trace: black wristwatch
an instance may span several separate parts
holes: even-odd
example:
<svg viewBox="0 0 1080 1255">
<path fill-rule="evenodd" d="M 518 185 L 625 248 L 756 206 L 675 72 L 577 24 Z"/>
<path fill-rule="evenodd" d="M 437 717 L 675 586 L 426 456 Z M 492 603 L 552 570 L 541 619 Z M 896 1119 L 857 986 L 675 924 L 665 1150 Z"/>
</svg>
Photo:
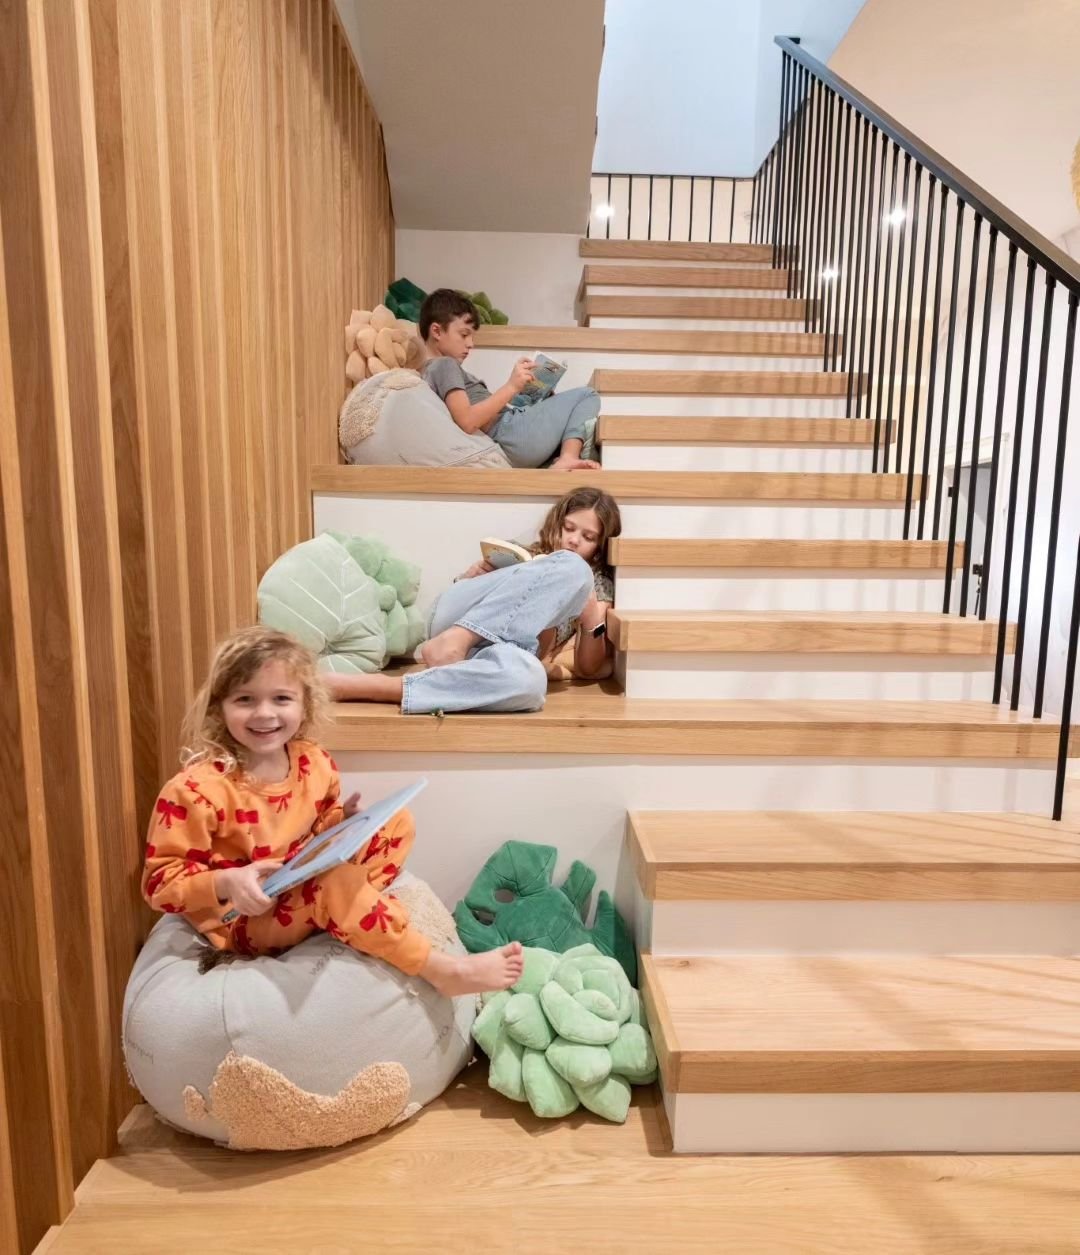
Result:
<svg viewBox="0 0 1080 1255">
<path fill-rule="evenodd" d="M 593 639 L 599 639 L 605 637 L 607 632 L 606 623 L 605 619 L 588 632 Z"/>
</svg>

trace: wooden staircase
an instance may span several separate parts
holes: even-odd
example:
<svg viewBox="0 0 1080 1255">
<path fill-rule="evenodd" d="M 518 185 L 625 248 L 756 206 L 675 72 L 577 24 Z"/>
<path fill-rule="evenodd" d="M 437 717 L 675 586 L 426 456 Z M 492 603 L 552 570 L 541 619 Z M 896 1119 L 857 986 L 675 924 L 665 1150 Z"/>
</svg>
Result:
<svg viewBox="0 0 1080 1255">
<path fill-rule="evenodd" d="M 989 703 L 999 636 L 1006 659 L 1015 645 L 1012 626 L 941 614 L 949 545 L 903 538 L 903 506 L 920 498 L 918 479 L 872 472 L 873 423 L 845 417 L 847 395 L 864 381 L 821 370 L 822 337 L 803 331 L 767 248 L 586 240 L 579 300 L 583 326 L 483 328 L 472 369 L 494 374 L 520 352 L 539 347 L 567 356 L 571 382 L 590 382 L 602 394 L 601 471 L 566 477 L 548 472 L 326 467 L 313 472 L 316 525 L 380 532 L 421 563 L 434 590 L 471 562 L 478 535 L 528 536 L 550 500 L 573 484 L 598 484 L 621 500 L 625 530 L 608 551 L 616 573 L 616 678 L 601 685 L 560 685 L 535 715 L 409 718 L 386 706 L 339 706 L 331 748 L 376 791 L 423 770 L 432 784 L 419 803 L 421 828 L 454 852 L 417 850 L 418 869 L 443 887 L 509 835 L 584 850 L 634 915 L 674 1148 L 682 1151 L 1067 1150 L 1080 1142 L 1080 999 L 1071 995 L 1080 944 L 1080 830 L 1037 818 L 1048 811 L 1058 727 Z"/>
</svg>

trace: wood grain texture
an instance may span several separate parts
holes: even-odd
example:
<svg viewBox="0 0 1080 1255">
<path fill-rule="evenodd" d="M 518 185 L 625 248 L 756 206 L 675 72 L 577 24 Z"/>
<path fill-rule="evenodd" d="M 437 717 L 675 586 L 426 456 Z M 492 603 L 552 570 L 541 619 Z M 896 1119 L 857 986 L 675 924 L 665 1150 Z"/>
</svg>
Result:
<svg viewBox="0 0 1080 1255">
<path fill-rule="evenodd" d="M 718 652 L 741 653 L 988 656 L 996 653 L 998 624 L 993 621 L 918 612 L 714 611 L 615 610 L 608 616 L 609 635 L 619 650 L 685 653 Z M 1015 638 L 1015 625 L 1006 626 L 1005 649 L 1011 654 Z"/>
<path fill-rule="evenodd" d="M 515 753 L 565 754 L 569 736 L 584 734 L 589 754 L 705 755 L 834 758 L 869 757 L 895 759 L 939 757 L 1046 761 L 1056 756 L 1059 728 L 1051 722 L 1031 719 L 983 702 L 797 702 L 628 699 L 606 686 L 559 686 L 550 691 L 542 711 L 511 716 L 467 713 L 440 717 L 403 715 L 396 706 L 362 703 L 338 703 L 325 742 L 331 749 L 468 753 L 506 753 L 511 727 Z M 1080 731 L 1073 729 L 1072 754 L 1080 747 Z"/>
<path fill-rule="evenodd" d="M 582 319 L 587 326 L 592 317 L 634 318 L 742 319 L 757 321 L 781 321 L 802 322 L 805 316 L 806 302 L 795 298 L 672 296 L 641 295 L 636 296 L 585 294 L 580 305 Z"/>
<path fill-rule="evenodd" d="M 696 539 L 663 539 L 619 537 L 609 544 L 608 558 L 615 567 L 789 569 L 831 571 L 945 571 L 948 552 L 948 541 L 882 540 Z M 955 557 L 957 570 L 963 563 L 963 546 L 957 543 Z"/>
<path fill-rule="evenodd" d="M 597 471 L 575 471 L 573 485 L 593 485 L 625 500 L 774 501 L 903 504 L 907 477 L 893 474 L 849 473 Z M 566 491 L 566 481 L 546 470 L 467 469 L 424 467 L 373 467 L 328 465 L 312 468 L 311 492 L 374 496 L 387 495 L 496 498 L 531 497 L 553 500 Z"/>
<path fill-rule="evenodd" d="M 602 395 L 766 396 L 828 398 L 847 397 L 849 375 L 843 372 L 777 371 L 688 371 L 599 369 L 592 372 L 591 385 Z"/>
<path fill-rule="evenodd" d="M 642 266 L 613 264 L 609 265 L 587 265 L 583 268 L 582 285 L 615 286 L 681 287 L 775 291 L 786 291 L 788 284 L 788 272 L 784 270 L 730 267 L 726 268 Z"/>
<path fill-rule="evenodd" d="M 751 445 L 817 447 L 871 447 L 874 441 L 873 424 L 860 419 L 753 417 L 617 415 L 600 414 L 597 437 L 601 443 L 640 444 Z"/>
<path fill-rule="evenodd" d="M 715 243 L 673 241 L 613 240 L 595 238 L 582 238 L 579 243 L 579 255 L 584 258 L 601 258 L 615 260 L 656 260 L 759 264 L 772 265 L 772 246 L 763 244 Z"/>
<path fill-rule="evenodd" d="M 666 958 L 645 955 L 642 963 L 652 1005 L 664 1008 L 656 1023 L 667 1026 L 665 1086 L 682 1093 L 1072 1092 L 1080 1089 L 1080 1023 L 1068 993 L 1080 975 L 1080 959 L 985 956 L 917 958 L 776 958 L 763 956 Z"/>
<path fill-rule="evenodd" d="M 628 843 L 644 894 L 655 901 L 706 900 L 1080 901 L 1080 825 L 1019 814 L 846 812 L 668 812 L 631 812 L 627 826 Z"/>
<path fill-rule="evenodd" d="M 821 357 L 824 351 L 824 336 L 816 333 L 784 332 L 641 330 L 616 328 L 521 326 L 511 324 L 506 326 L 484 325 L 478 329 L 475 342 L 477 348 L 511 348 L 529 350 L 613 352 L 783 357 Z"/>
<path fill-rule="evenodd" d="M 95 1168 L 80 1192 L 80 1203 L 48 1255 L 147 1255 L 147 1234 L 152 1232 L 155 1255 L 180 1255 L 215 1244 L 227 1227 L 241 1245 L 278 1255 L 305 1250 L 352 1251 L 360 1231 L 371 1248 L 425 1250 L 434 1231 L 443 1247 L 466 1249 L 483 1233 L 485 1249 L 500 1255 L 537 1251 L 614 1250 L 653 1255 L 677 1249 L 699 1255 L 724 1249 L 744 1255 L 848 1255 L 871 1246 L 875 1255 L 1017 1255 L 1021 1252 L 1062 1255 L 1074 1246 L 1076 1218 L 1075 1155 L 1006 1156 L 706 1156 L 672 1155 L 662 1104 L 653 1088 L 636 1088 L 626 1124 L 618 1127 L 580 1113 L 561 1121 L 543 1121 L 487 1088 L 487 1067 L 479 1062 L 413 1120 L 368 1140 L 331 1151 L 268 1156 L 226 1151 L 163 1128 L 143 1106 L 124 1131 L 122 1152 Z M 423 1165 L 423 1186 L 405 1209 L 370 1208 L 370 1196 L 393 1195 L 418 1167 Z"/>
</svg>

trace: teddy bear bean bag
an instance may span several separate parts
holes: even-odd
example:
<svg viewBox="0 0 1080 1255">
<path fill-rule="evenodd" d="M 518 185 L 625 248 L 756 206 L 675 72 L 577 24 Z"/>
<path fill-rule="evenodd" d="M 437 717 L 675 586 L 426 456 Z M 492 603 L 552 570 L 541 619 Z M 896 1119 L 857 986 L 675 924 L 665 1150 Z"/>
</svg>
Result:
<svg viewBox="0 0 1080 1255">
<path fill-rule="evenodd" d="M 353 388 L 341 408 L 339 420 L 339 443 L 348 462 L 363 465 L 467 466 L 507 469 L 511 466 L 499 445 L 482 433 L 466 434 L 455 424 L 445 404 L 414 370 L 385 370 Z"/>
<path fill-rule="evenodd" d="M 169 1124 L 236 1149 L 288 1150 L 335 1146 L 405 1120 L 441 1093 L 472 1057 L 470 1035 L 475 1016 L 475 997 L 445 999 L 420 977 L 409 977 L 380 960 L 361 956 L 327 934 L 318 933 L 276 958 L 236 959 L 199 972 L 209 944 L 180 916 L 164 916 L 152 930 L 129 979 L 123 1010 L 123 1046 L 130 1077 L 146 1100 Z M 405 871 L 394 881 L 393 892 L 409 909 L 413 923 L 444 951 L 464 954 L 448 912 L 424 883 Z"/>
</svg>

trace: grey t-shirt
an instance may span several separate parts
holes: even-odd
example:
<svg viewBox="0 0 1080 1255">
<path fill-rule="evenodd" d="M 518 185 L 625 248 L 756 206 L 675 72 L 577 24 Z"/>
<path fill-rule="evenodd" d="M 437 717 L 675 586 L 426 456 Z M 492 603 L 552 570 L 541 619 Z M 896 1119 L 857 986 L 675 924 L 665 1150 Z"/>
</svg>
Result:
<svg viewBox="0 0 1080 1255">
<path fill-rule="evenodd" d="M 459 362 L 449 357 L 435 357 L 426 362 L 422 369 L 422 377 L 444 402 L 448 394 L 455 390 L 465 390 L 470 405 L 475 405 L 489 398 L 492 394 L 483 382 L 463 369 Z"/>
</svg>

